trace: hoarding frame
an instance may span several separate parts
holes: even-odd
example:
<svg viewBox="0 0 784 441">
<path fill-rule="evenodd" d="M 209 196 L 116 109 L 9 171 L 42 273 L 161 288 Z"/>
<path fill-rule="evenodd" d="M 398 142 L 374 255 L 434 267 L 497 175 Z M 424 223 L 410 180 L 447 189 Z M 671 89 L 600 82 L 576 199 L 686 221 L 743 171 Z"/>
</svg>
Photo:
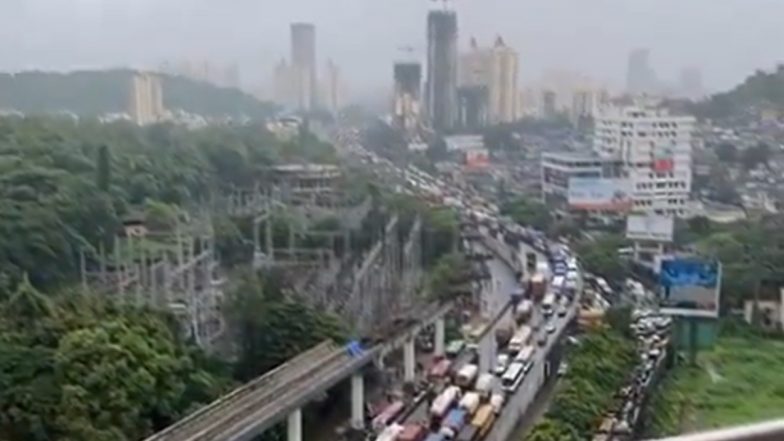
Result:
<svg viewBox="0 0 784 441">
<path fill-rule="evenodd" d="M 723 270 L 721 262 L 714 260 L 708 260 L 691 257 L 689 258 L 675 258 L 662 260 L 659 276 L 659 299 L 660 311 L 664 314 L 683 317 L 691 317 L 718 318 L 720 309 L 721 291 L 721 281 Z M 710 310 L 693 308 L 673 307 L 665 306 L 663 302 L 666 288 L 662 282 L 667 266 L 676 264 L 675 262 L 687 263 L 691 265 L 697 264 L 704 265 L 715 265 L 716 269 L 715 283 L 715 287 L 712 288 L 714 300 L 714 309 Z M 687 286 L 682 289 L 688 289 Z M 696 286 L 691 287 L 696 289 Z"/>
<path fill-rule="evenodd" d="M 627 239 L 637 241 L 647 241 L 669 243 L 673 241 L 674 229 L 674 218 L 670 216 L 638 214 L 631 214 L 627 217 L 626 226 L 626 231 L 625 235 Z M 644 228 L 636 229 L 632 232 L 630 228 L 636 221 L 640 221 L 640 225 L 644 225 Z M 654 231 L 647 235 L 641 230 L 650 231 Z M 661 232 L 660 235 L 657 231 Z"/>
</svg>

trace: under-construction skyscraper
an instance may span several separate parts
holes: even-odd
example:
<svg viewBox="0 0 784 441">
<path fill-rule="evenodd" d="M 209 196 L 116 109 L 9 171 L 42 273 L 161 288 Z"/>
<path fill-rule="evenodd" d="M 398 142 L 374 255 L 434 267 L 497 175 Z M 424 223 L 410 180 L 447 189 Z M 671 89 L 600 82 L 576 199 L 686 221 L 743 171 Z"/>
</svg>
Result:
<svg viewBox="0 0 784 441">
<path fill-rule="evenodd" d="M 458 36 L 457 17 L 455 12 L 450 10 L 434 10 L 429 12 L 427 26 L 428 41 L 426 98 L 427 108 L 427 115 L 431 126 L 438 131 L 453 127 L 457 114 L 457 74 L 458 52 L 457 40 Z"/>
</svg>

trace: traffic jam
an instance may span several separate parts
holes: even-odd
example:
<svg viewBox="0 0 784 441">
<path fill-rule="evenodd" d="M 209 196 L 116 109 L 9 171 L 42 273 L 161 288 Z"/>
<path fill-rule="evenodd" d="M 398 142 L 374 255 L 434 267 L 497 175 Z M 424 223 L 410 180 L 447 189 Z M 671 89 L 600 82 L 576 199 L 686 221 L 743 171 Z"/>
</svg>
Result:
<svg viewBox="0 0 784 441">
<path fill-rule="evenodd" d="M 485 439 L 504 410 L 508 400 L 513 397 L 534 366 L 536 353 L 546 347 L 550 336 L 556 332 L 556 322 L 566 316 L 568 308 L 576 298 L 578 286 L 578 262 L 567 245 L 551 241 L 541 232 L 518 225 L 510 219 L 499 219 L 498 208 L 482 198 L 472 189 L 446 183 L 412 166 L 402 169 L 366 150 L 361 150 L 372 162 L 403 179 L 406 185 L 397 191 L 416 195 L 431 203 L 448 206 L 458 211 L 471 223 L 497 237 L 502 237 L 518 260 L 515 276 L 523 289 L 510 294 L 514 302 L 514 323 L 496 330 L 497 358 L 493 372 L 479 372 L 477 347 L 462 340 L 454 340 L 448 343 L 444 357 L 432 359 L 421 387 L 413 400 L 392 399 L 370 416 L 371 422 L 367 439 L 379 441 L 473 441 Z"/>
<path fill-rule="evenodd" d="M 433 359 L 427 371 L 423 391 L 408 406 L 402 399 L 393 401 L 379 411 L 372 421 L 373 432 L 369 438 L 379 441 L 472 441 L 485 439 L 504 410 L 508 400 L 512 398 L 534 366 L 536 353 L 546 346 L 549 338 L 556 330 L 556 320 L 565 316 L 570 303 L 575 297 L 577 274 L 577 263 L 567 247 L 561 244 L 551 244 L 538 233 L 518 230 L 518 237 L 506 230 L 507 244 L 514 245 L 513 249 L 524 249 L 514 242 L 522 239 L 538 252 L 527 251 L 519 258 L 527 270 L 517 272 L 522 290 L 511 294 L 515 303 L 513 311 L 514 323 L 496 330 L 495 339 L 498 347 L 496 364 L 492 372 L 479 372 L 477 348 L 463 340 L 454 340 L 448 343 L 444 357 Z M 536 256 L 550 256 L 550 262 Z"/>
</svg>

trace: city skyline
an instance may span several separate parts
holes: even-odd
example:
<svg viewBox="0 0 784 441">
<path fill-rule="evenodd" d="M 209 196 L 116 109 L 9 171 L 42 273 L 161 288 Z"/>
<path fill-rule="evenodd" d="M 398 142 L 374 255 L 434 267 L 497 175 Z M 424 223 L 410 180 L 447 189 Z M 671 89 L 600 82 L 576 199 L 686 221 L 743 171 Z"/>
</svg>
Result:
<svg viewBox="0 0 784 441">
<path fill-rule="evenodd" d="M 388 68 L 399 45 L 413 45 L 420 60 L 424 60 L 425 35 L 422 24 L 428 8 L 428 2 L 401 0 L 393 5 L 364 4 L 356 0 L 340 0 L 338 7 L 299 0 L 272 9 L 267 2 L 238 1 L 228 8 L 201 1 L 166 0 L 161 2 L 82 0 L 66 7 L 45 0 L 9 1 L 0 22 L 0 70 L 15 71 L 28 69 L 63 70 L 125 66 L 150 68 L 167 59 L 206 59 L 220 63 L 239 63 L 247 86 L 256 86 L 279 58 L 288 54 L 287 28 L 292 21 L 312 21 L 320 31 L 319 48 L 345 69 L 346 79 L 360 93 L 389 89 Z M 609 0 L 585 4 L 572 0 L 559 0 L 538 6 L 512 5 L 496 0 L 478 4 L 455 2 L 462 33 L 486 41 L 498 33 L 521 55 L 521 82 L 525 84 L 545 70 L 555 67 L 581 71 L 623 88 L 627 53 L 635 47 L 647 47 L 654 55 L 657 72 L 663 78 L 678 78 L 679 72 L 690 65 L 711 73 L 702 80 L 707 90 L 728 89 L 758 69 L 769 69 L 784 57 L 784 50 L 765 43 L 778 40 L 781 33 L 773 18 L 778 14 L 753 14 L 761 8 L 784 12 L 784 6 L 769 0 L 711 2 L 711 16 L 704 16 L 705 1 L 676 4 L 673 0 L 628 2 Z M 730 36 L 726 29 L 752 23 L 756 32 Z M 144 29 L 152 44 L 139 44 L 138 30 Z M 603 20 L 601 29 L 595 27 L 596 18 Z"/>
</svg>

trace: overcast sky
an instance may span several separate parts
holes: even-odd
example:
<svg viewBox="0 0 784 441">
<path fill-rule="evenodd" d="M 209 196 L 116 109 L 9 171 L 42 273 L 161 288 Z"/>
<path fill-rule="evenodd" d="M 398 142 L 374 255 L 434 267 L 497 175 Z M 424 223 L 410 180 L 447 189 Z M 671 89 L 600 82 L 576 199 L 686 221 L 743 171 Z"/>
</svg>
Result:
<svg viewBox="0 0 784 441">
<path fill-rule="evenodd" d="M 267 83 L 274 60 L 288 55 L 289 37 L 288 24 L 293 21 L 312 21 L 317 27 L 317 48 L 320 65 L 329 56 L 340 65 L 353 91 L 379 90 L 391 84 L 391 62 L 400 55 L 398 46 L 411 45 L 424 54 L 426 13 L 434 2 L 425 0 L 0 0 L 0 70 L 15 71 L 34 68 L 64 70 L 87 67 L 126 66 L 157 66 L 164 60 L 207 59 L 221 63 L 239 62 L 245 85 Z M 712 90 L 729 88 L 757 68 L 770 68 L 784 59 L 784 0 L 453 0 L 458 13 L 461 47 L 466 47 L 469 36 L 476 36 L 482 44 L 488 44 L 497 33 L 520 52 L 522 82 L 537 81 L 543 71 L 556 68 L 579 71 L 622 86 L 629 49 L 650 47 L 652 64 L 661 78 L 676 78 L 681 68 L 692 65 L 702 68 L 705 85 Z"/>
</svg>

